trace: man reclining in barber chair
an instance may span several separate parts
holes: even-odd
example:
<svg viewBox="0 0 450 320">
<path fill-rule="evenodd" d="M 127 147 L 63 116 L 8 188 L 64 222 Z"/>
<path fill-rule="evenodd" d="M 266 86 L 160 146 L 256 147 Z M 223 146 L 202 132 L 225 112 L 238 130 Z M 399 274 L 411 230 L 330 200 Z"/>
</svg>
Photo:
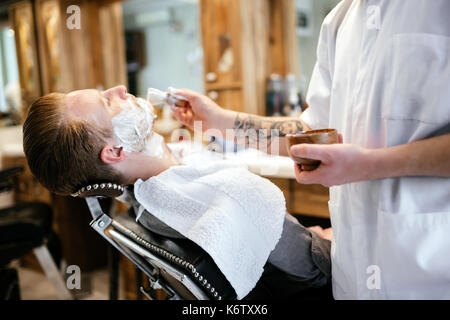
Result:
<svg viewBox="0 0 450 320">
<path fill-rule="evenodd" d="M 30 169 L 39 181 L 53 193 L 77 196 L 76 190 L 91 183 L 112 182 L 130 187 L 119 199 L 133 205 L 136 209 L 136 221 L 151 231 L 169 238 L 189 238 L 209 254 L 235 291 L 238 299 L 264 296 L 254 292 L 258 285 L 271 270 L 280 275 L 273 283 L 269 297 L 291 297 L 308 289 L 328 287 L 331 275 L 330 256 L 330 241 L 319 236 L 303 226 L 293 217 L 286 212 L 285 200 L 281 191 L 268 180 L 251 173 L 241 165 L 214 157 L 211 152 L 184 154 L 173 152 L 160 136 L 151 130 L 155 116 L 153 106 L 146 100 L 127 94 L 125 86 L 118 86 L 105 91 L 91 90 L 80 90 L 65 94 L 53 93 L 36 100 L 31 106 L 24 124 L 24 149 Z"/>
</svg>

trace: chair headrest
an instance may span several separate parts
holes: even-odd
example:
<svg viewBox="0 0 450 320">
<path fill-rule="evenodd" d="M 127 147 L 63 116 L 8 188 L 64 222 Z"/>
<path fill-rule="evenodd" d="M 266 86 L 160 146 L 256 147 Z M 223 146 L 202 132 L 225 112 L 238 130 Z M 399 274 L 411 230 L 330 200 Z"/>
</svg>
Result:
<svg viewBox="0 0 450 320">
<path fill-rule="evenodd" d="M 117 197 L 121 195 L 124 191 L 124 187 L 122 185 L 114 183 L 101 183 L 97 184 L 93 184 L 85 186 L 80 189 L 70 196 L 77 197 L 81 197 L 83 198 L 92 196 L 105 197 Z"/>
</svg>

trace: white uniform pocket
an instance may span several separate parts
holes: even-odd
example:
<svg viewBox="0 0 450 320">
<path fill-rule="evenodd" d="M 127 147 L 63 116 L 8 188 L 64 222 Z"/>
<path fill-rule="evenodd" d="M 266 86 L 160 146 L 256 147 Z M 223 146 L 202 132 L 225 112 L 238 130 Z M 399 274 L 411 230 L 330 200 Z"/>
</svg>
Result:
<svg viewBox="0 0 450 320">
<path fill-rule="evenodd" d="M 445 36 L 426 34 L 395 34 L 392 39 L 388 54 L 387 73 L 387 80 L 388 104 L 384 106 L 383 115 L 386 119 L 409 120 L 415 120 L 427 123 L 450 123 L 450 38 Z"/>
<path fill-rule="evenodd" d="M 395 34 L 388 48 L 386 66 L 386 92 L 382 107 L 382 117 L 386 125 L 387 146 L 402 144 L 429 137 L 441 128 L 446 126 L 450 121 L 450 37 L 428 34 Z"/>
<path fill-rule="evenodd" d="M 383 298 L 394 299 L 450 299 L 450 240 L 449 236 L 450 224 L 450 212 L 398 214 L 378 210 L 378 225 L 376 247 L 377 264 L 381 273 L 381 290 L 387 295 Z"/>
</svg>

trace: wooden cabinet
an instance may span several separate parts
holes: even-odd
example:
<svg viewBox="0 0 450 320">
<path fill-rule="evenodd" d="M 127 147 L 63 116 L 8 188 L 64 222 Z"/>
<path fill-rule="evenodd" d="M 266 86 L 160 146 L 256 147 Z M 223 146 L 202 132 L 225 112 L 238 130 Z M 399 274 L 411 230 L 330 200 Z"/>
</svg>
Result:
<svg viewBox="0 0 450 320">
<path fill-rule="evenodd" d="M 293 0 L 201 0 L 200 5 L 204 59 L 204 81 L 206 94 L 224 108 L 256 114 L 265 115 L 265 97 L 266 83 L 270 74 L 274 72 L 284 75 L 288 73 L 296 73 L 297 47 L 295 33 L 295 13 Z"/>
<path fill-rule="evenodd" d="M 51 205 L 51 195 L 49 191 L 37 182 L 37 181 L 32 174 L 27 164 L 26 160 L 24 156 L 2 156 L 2 166 L 5 168 L 17 166 L 21 166 L 25 169 L 24 172 L 14 177 L 14 198 L 15 202 L 30 202 L 37 201 L 46 203 Z"/>
<path fill-rule="evenodd" d="M 292 214 L 298 214 L 322 218 L 329 219 L 329 211 L 328 207 L 329 195 L 329 188 L 319 185 L 302 185 L 297 183 L 295 179 L 288 179 L 270 178 L 270 180 L 282 190 L 286 200 L 287 211 Z"/>
<path fill-rule="evenodd" d="M 240 1 L 232 0 L 206 0 L 200 2 L 202 34 L 204 54 L 204 72 L 205 90 L 208 95 L 220 105 L 237 110 L 243 111 L 242 90 L 243 90 L 242 77 L 243 72 L 242 61 L 241 36 Z"/>
</svg>

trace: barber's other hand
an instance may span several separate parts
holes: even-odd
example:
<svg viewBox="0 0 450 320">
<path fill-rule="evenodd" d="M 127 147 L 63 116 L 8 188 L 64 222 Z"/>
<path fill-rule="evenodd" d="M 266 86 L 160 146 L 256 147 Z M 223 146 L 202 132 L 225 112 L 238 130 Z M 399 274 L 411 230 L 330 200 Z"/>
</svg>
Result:
<svg viewBox="0 0 450 320">
<path fill-rule="evenodd" d="M 318 168 L 312 171 L 303 171 L 297 163 L 295 165 L 295 173 L 297 182 L 304 184 L 321 184 L 327 187 L 353 182 L 370 179 L 372 169 L 370 163 L 369 149 L 365 149 L 355 145 L 349 144 L 332 144 L 328 145 L 312 144 L 299 144 L 291 147 L 292 156 L 322 160 Z"/>
<path fill-rule="evenodd" d="M 173 93 L 186 99 L 186 101 L 172 105 L 173 114 L 179 121 L 194 131 L 194 121 L 202 121 L 202 131 L 219 127 L 221 119 L 228 110 L 223 109 L 208 97 L 204 95 L 188 89 L 178 89 Z"/>
</svg>

